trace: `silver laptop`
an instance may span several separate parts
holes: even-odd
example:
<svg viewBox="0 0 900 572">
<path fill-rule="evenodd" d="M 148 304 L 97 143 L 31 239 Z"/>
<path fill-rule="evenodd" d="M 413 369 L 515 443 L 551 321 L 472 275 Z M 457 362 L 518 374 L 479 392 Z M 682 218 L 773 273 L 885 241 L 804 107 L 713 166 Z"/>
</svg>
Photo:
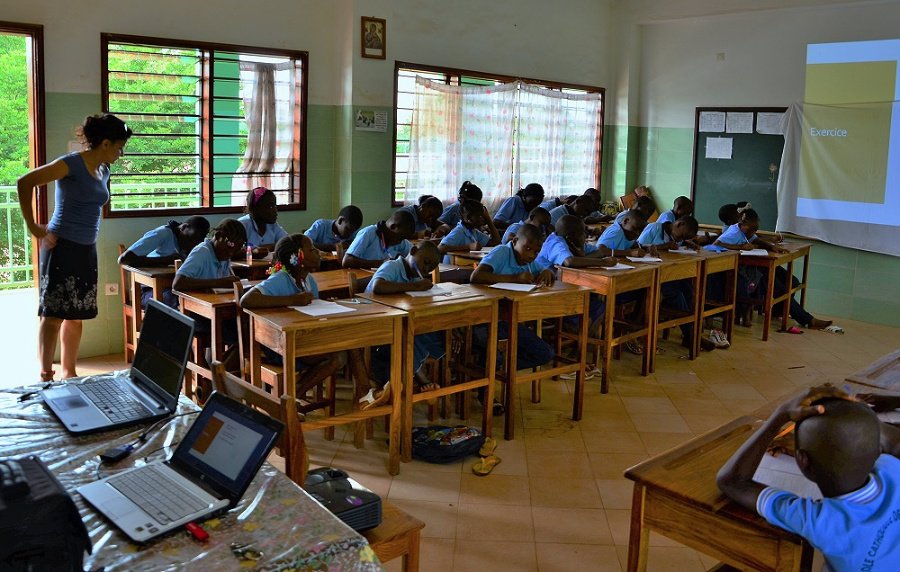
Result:
<svg viewBox="0 0 900 572">
<path fill-rule="evenodd" d="M 112 377 L 80 383 L 74 383 L 41 391 L 44 401 L 70 433 L 81 434 L 118 428 L 156 420 L 174 413 L 183 382 L 185 369 L 193 336 L 194 321 L 183 314 L 152 299 L 147 306 L 129 377 Z"/>
<path fill-rule="evenodd" d="M 89 502 L 135 542 L 144 542 L 193 521 L 202 520 L 235 505 L 242 496 L 275 444 L 284 426 L 280 421 L 250 408 L 219 393 L 213 393 L 195 421 L 169 460 L 153 462 L 79 487 L 77 491 Z"/>
</svg>

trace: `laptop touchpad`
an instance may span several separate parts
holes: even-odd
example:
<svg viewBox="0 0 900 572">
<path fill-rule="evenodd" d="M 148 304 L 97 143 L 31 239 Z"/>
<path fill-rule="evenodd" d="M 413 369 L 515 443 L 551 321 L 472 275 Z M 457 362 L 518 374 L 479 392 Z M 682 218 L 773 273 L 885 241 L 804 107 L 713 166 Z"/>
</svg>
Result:
<svg viewBox="0 0 900 572">
<path fill-rule="evenodd" d="M 90 404 L 83 398 L 79 395 L 70 395 L 62 398 L 54 399 L 54 403 L 59 409 L 64 411 L 67 410 L 88 407 Z"/>
</svg>

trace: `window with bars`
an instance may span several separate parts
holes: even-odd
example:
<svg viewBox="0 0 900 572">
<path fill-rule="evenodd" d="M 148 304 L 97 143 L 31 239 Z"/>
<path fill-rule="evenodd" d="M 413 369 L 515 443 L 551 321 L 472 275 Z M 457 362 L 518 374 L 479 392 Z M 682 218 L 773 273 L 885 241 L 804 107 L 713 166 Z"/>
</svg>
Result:
<svg viewBox="0 0 900 572">
<path fill-rule="evenodd" d="M 602 88 L 582 86 L 493 74 L 401 62 L 395 64 L 394 156 L 392 200 L 392 206 L 400 206 L 404 202 L 409 170 L 410 154 L 410 140 L 415 102 L 416 79 L 420 77 L 426 79 L 451 85 L 488 86 L 511 82 L 519 79 L 550 89 L 572 94 L 605 93 Z M 567 170 L 572 180 L 572 188 L 583 187 L 584 181 L 583 174 L 574 170 Z M 602 155 L 602 112 L 599 118 L 601 135 L 597 142 L 597 162 L 598 166 Z M 594 187 L 599 188 L 600 173 L 598 168 Z M 514 142 L 513 155 L 513 162 L 516 162 L 516 151 Z"/>
<path fill-rule="evenodd" d="M 107 216 L 146 215 L 149 209 L 155 214 L 242 210 L 247 190 L 263 185 L 275 191 L 281 209 L 305 208 L 306 53 L 104 34 L 102 47 L 104 59 L 104 109 L 122 118 L 134 132 L 125 150 L 125 155 L 114 165 L 110 179 L 111 200 L 107 207 Z"/>
</svg>

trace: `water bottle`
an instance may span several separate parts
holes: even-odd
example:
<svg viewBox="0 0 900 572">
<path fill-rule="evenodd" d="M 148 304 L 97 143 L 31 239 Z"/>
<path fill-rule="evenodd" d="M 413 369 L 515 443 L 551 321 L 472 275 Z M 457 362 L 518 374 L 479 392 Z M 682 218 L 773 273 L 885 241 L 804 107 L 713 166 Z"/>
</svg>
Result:
<svg viewBox="0 0 900 572">
<path fill-rule="evenodd" d="M 246 250 L 246 262 L 248 266 L 252 266 L 253 258 L 253 245 L 249 243 L 247 243 Z"/>
</svg>

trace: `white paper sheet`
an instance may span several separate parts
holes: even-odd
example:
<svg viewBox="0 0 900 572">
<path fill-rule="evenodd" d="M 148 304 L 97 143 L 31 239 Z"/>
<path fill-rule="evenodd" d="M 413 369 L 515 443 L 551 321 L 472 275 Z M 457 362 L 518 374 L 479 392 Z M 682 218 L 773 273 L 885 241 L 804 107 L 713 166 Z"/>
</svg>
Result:
<svg viewBox="0 0 900 572">
<path fill-rule="evenodd" d="M 732 151 L 733 139 L 729 137 L 708 137 L 706 141 L 705 158 L 710 159 L 732 159 Z"/>
<path fill-rule="evenodd" d="M 611 267 L 603 267 L 604 270 L 621 270 L 632 269 L 635 267 L 621 263 L 617 263 L 617 264 Z"/>
<path fill-rule="evenodd" d="M 325 300 L 314 299 L 308 306 L 291 306 L 290 308 L 310 316 L 317 317 L 356 311 L 356 308 L 352 308 L 333 302 L 323 301 Z"/>
<path fill-rule="evenodd" d="M 436 296 L 449 297 L 469 295 L 473 293 L 470 287 L 453 283 L 443 283 L 441 284 L 436 284 L 430 289 L 426 291 L 414 291 L 406 292 L 407 295 L 414 297 L 434 297 Z"/>
<path fill-rule="evenodd" d="M 491 285 L 490 284 L 490 288 L 512 291 L 525 292 L 529 292 L 536 288 L 536 286 L 532 284 L 506 283 L 502 282 Z"/>
<path fill-rule="evenodd" d="M 792 456 L 784 454 L 773 456 L 767 453 L 763 458 L 753 478 L 757 482 L 794 493 L 800 496 L 815 499 L 821 499 L 822 495 L 816 484 L 803 476 L 796 464 L 795 460 Z"/>
<path fill-rule="evenodd" d="M 627 259 L 632 262 L 641 263 L 655 263 L 662 262 L 662 259 L 660 258 L 648 256 L 642 257 L 634 257 L 628 256 Z"/>
<path fill-rule="evenodd" d="M 670 249 L 669 252 L 679 254 L 698 255 L 699 251 L 691 249 Z"/>
<path fill-rule="evenodd" d="M 739 251 L 741 256 L 768 256 L 769 252 L 764 249 L 755 248 L 757 249 Z"/>
<path fill-rule="evenodd" d="M 713 111 L 705 111 L 700 113 L 699 124 L 699 132 L 725 132 L 726 116 L 725 112 Z"/>
<path fill-rule="evenodd" d="M 726 133 L 753 133 L 753 112 L 727 112 L 726 123 Z"/>
<path fill-rule="evenodd" d="M 896 410 L 894 411 L 884 412 L 877 415 L 882 422 L 896 425 L 900 425 L 900 410 Z"/>
<path fill-rule="evenodd" d="M 215 294 L 227 294 L 232 293 L 234 292 L 233 288 L 212 288 L 211 291 Z"/>
<path fill-rule="evenodd" d="M 760 134 L 783 135 L 783 131 L 781 125 L 783 119 L 784 113 L 758 112 L 756 120 L 756 131 Z"/>
</svg>

